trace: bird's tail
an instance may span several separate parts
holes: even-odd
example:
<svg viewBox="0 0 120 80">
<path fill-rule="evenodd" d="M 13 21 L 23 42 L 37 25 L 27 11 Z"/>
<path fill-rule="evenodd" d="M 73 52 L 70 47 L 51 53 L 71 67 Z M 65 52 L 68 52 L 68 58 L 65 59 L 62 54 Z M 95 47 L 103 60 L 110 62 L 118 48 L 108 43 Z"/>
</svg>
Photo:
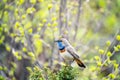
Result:
<svg viewBox="0 0 120 80">
<path fill-rule="evenodd" d="M 79 66 L 80 67 L 86 68 L 86 67 L 83 62 L 79 59 L 75 58 L 75 60 Z"/>
</svg>

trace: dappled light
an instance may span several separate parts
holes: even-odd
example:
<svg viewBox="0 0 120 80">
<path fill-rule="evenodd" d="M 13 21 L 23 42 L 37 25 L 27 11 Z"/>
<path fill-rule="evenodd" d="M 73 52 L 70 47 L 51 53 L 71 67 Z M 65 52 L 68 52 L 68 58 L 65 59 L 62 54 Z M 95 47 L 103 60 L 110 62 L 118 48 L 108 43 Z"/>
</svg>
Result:
<svg viewBox="0 0 120 80">
<path fill-rule="evenodd" d="M 120 0 L 0 0 L 0 80 L 120 80 Z"/>
</svg>

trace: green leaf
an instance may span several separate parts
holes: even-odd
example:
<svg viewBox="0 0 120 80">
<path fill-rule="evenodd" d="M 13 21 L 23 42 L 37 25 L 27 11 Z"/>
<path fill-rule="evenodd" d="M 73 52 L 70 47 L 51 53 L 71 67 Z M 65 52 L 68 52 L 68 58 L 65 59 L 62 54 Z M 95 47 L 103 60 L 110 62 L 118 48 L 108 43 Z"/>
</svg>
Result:
<svg viewBox="0 0 120 80">
<path fill-rule="evenodd" d="M 41 53 L 42 51 L 42 44 L 41 40 L 35 40 L 35 44 L 36 50 L 37 53 Z"/>
<path fill-rule="evenodd" d="M 36 2 L 36 0 L 30 0 L 30 3 L 35 4 Z"/>
<path fill-rule="evenodd" d="M 19 0 L 19 3 L 17 4 L 21 5 L 26 1 L 24 0 Z"/>
<path fill-rule="evenodd" d="M 99 0 L 99 2 L 98 2 L 100 7 L 103 8 L 107 7 L 105 6 L 107 5 L 105 0 Z"/>
<path fill-rule="evenodd" d="M 109 28 L 110 27 L 114 27 L 114 26 L 116 23 L 117 22 L 116 17 L 113 13 L 112 15 L 110 15 L 106 18 L 105 23 L 105 25 Z"/>
<path fill-rule="evenodd" d="M 33 7 L 29 7 L 31 8 L 28 8 L 26 12 L 29 14 L 30 14 L 36 11 L 37 10 Z"/>
</svg>

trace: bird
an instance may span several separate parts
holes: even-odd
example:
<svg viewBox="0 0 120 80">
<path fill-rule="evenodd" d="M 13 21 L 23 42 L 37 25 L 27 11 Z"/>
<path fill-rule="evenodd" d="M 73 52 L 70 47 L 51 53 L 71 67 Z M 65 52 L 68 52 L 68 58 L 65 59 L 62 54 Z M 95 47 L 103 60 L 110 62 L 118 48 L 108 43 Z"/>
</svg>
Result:
<svg viewBox="0 0 120 80">
<path fill-rule="evenodd" d="M 78 56 L 76 51 L 71 45 L 66 38 L 62 38 L 58 40 L 55 40 L 55 42 L 57 42 L 58 47 L 60 55 L 66 62 L 66 63 L 71 64 L 68 62 L 74 62 L 75 61 L 78 65 L 79 67 L 86 68 L 85 64 L 79 59 L 81 57 Z"/>
</svg>

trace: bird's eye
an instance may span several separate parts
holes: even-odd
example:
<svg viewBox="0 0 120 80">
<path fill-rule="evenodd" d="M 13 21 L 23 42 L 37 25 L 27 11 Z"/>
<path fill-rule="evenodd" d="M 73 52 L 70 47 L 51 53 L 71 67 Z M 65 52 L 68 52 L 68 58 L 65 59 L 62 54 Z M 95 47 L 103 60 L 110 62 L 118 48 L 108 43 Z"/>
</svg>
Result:
<svg viewBox="0 0 120 80">
<path fill-rule="evenodd" d="M 58 40 L 58 42 L 62 42 L 62 40 Z"/>
</svg>

